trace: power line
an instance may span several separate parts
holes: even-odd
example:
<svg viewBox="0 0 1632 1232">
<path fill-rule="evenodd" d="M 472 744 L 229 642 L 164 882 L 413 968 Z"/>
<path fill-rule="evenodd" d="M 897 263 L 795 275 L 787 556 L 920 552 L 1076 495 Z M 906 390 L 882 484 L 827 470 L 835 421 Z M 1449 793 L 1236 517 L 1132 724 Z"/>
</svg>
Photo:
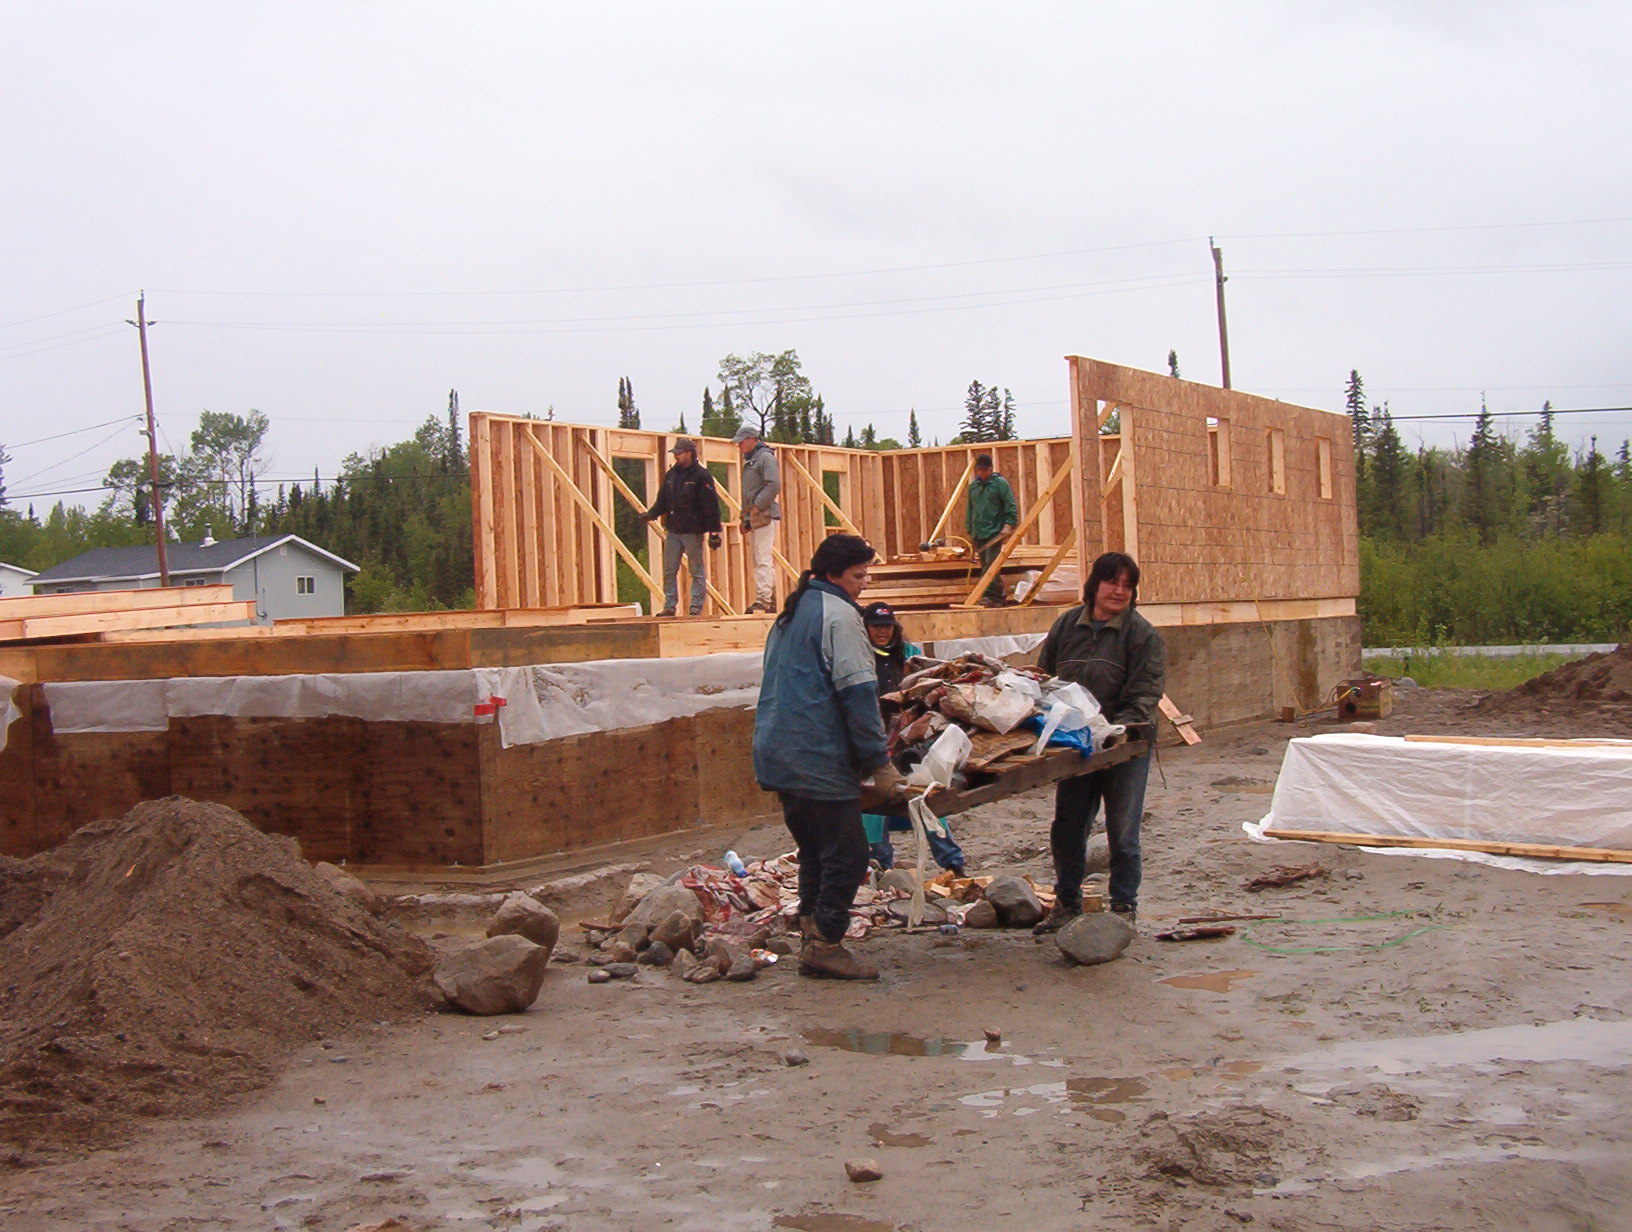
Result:
<svg viewBox="0 0 1632 1232">
<path fill-rule="evenodd" d="M 60 439 L 105 427 L 118 423 L 136 422 L 136 417 L 132 415 L 126 415 L 118 418 L 61 433 L 24 442 L 19 442 L 12 444 L 7 448 L 19 449 Z"/>
</svg>

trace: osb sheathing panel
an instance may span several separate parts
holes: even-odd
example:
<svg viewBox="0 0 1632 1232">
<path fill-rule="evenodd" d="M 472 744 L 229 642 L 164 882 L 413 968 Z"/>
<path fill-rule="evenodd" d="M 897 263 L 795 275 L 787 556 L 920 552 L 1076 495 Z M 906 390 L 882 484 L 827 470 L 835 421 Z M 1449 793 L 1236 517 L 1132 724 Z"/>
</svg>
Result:
<svg viewBox="0 0 1632 1232">
<path fill-rule="evenodd" d="M 1141 601 L 1152 603 L 1341 597 L 1357 596 L 1359 585 L 1352 437 L 1346 417 L 1078 357 L 1072 361 L 1083 416 L 1096 415 L 1101 404 L 1118 406 L 1133 443 Z M 1227 424 L 1231 474 L 1228 488 L 1212 483 L 1208 419 Z M 1269 430 L 1284 432 L 1284 494 L 1271 491 Z M 1331 450 L 1331 496 L 1321 497 L 1318 458 L 1322 440 Z M 1097 533 L 1082 551 L 1090 561 L 1113 530 L 1096 528 Z"/>
</svg>

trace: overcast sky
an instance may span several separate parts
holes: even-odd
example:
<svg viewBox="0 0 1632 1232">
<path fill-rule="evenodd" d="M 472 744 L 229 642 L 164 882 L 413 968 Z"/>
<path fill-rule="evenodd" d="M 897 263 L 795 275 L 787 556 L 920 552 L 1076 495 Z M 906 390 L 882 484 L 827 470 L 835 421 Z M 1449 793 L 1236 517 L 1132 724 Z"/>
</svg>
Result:
<svg viewBox="0 0 1632 1232">
<path fill-rule="evenodd" d="M 710 3 L 54 3 L 0 6 L 4 267 L 0 282 L 0 436 L 13 503 L 95 502 L 109 462 L 137 453 L 142 396 L 133 301 L 145 287 L 161 446 L 184 452 L 200 409 L 269 415 L 269 478 L 332 476 L 345 454 L 404 439 L 457 388 L 463 408 L 612 423 L 619 377 L 631 378 L 645 427 L 694 426 L 723 355 L 794 348 L 837 423 L 904 438 L 913 407 L 927 439 L 953 435 L 971 379 L 1012 389 L 1027 437 L 1066 431 L 1068 352 L 1160 371 L 1175 348 L 1185 378 L 1217 383 L 1220 369 L 1208 236 L 1224 250 L 1234 387 L 1335 410 L 1352 367 L 1413 443 L 1466 439 L 1471 423 L 1403 417 L 1497 411 L 1632 406 L 1632 73 L 1632 7 L 1623 3 L 1333 3 L 1239 0 L 1226 4 Z M 1563 415 L 1557 426 L 1574 444 L 1596 431 L 1607 453 L 1632 433 L 1632 413 Z M 1521 436 L 1534 418 L 1498 421 Z"/>
</svg>

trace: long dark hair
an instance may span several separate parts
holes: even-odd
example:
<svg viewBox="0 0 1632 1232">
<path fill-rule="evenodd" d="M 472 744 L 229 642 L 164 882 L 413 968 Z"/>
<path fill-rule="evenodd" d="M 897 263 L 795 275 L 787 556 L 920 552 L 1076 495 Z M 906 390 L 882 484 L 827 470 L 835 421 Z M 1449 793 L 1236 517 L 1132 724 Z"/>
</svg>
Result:
<svg viewBox="0 0 1632 1232">
<path fill-rule="evenodd" d="M 1092 615 L 1098 588 L 1101 583 L 1114 580 L 1123 573 L 1127 575 L 1132 596 L 1129 606 L 1136 606 L 1140 569 L 1132 557 L 1123 552 L 1105 552 L 1094 561 L 1084 587 L 1083 600 L 1088 609 L 1088 615 Z"/>
<path fill-rule="evenodd" d="M 789 595 L 776 621 L 776 626 L 784 626 L 791 620 L 799 601 L 808 589 L 813 578 L 827 579 L 858 565 L 870 563 L 877 555 L 872 546 L 860 536 L 848 534 L 834 534 L 826 538 L 815 551 L 810 561 L 810 567 L 801 573 L 797 586 Z"/>
</svg>

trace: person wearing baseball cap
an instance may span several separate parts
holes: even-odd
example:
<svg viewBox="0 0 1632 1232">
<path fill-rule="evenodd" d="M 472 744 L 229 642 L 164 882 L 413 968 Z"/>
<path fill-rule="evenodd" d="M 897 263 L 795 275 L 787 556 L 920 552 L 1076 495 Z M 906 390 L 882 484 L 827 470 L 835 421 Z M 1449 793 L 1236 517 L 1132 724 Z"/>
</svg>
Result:
<svg viewBox="0 0 1632 1232">
<path fill-rule="evenodd" d="M 747 612 L 772 612 L 776 611 L 774 560 L 776 525 L 781 515 L 777 500 L 781 487 L 778 463 L 774 451 L 760 440 L 760 429 L 746 423 L 739 427 L 732 438 L 742 456 L 742 484 L 741 527 L 751 549 L 755 598 Z"/>
<path fill-rule="evenodd" d="M 661 517 L 666 533 L 663 552 L 665 603 L 661 616 L 675 617 L 678 605 L 678 572 L 683 555 L 691 575 L 689 615 L 702 615 L 707 592 L 707 566 L 702 544 L 706 534 L 710 549 L 720 548 L 722 527 L 719 512 L 719 500 L 712 474 L 698 461 L 696 443 L 688 436 L 680 436 L 670 450 L 676 461 L 665 475 L 656 501 L 640 516 L 649 522 Z"/>
<path fill-rule="evenodd" d="M 873 650 L 880 698 L 897 691 L 904 677 L 907 660 L 922 653 L 920 647 L 907 642 L 894 610 L 885 602 L 874 602 L 863 608 L 863 621 Z M 863 813 L 863 820 L 872 856 L 884 870 L 894 866 L 894 849 L 888 834 L 892 831 L 912 831 L 911 821 L 907 816 Z M 948 830 L 943 834 L 928 832 L 930 851 L 937 864 L 959 877 L 965 876 L 965 855 Z M 887 707 L 886 723 L 897 707 L 892 704 Z"/>
</svg>

